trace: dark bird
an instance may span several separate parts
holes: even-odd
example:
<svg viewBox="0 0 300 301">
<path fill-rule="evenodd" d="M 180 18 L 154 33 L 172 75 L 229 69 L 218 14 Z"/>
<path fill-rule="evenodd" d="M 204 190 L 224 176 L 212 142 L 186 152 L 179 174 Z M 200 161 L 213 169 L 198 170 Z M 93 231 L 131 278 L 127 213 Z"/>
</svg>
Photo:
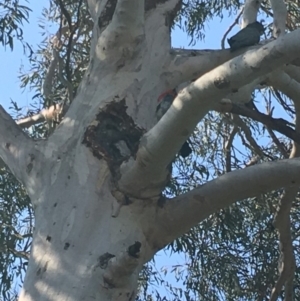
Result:
<svg viewBox="0 0 300 301">
<path fill-rule="evenodd" d="M 246 27 L 241 30 L 236 34 L 227 40 L 230 47 L 231 52 L 238 50 L 238 49 L 250 46 L 257 44 L 260 40 L 260 36 L 264 33 L 264 27 L 261 23 L 257 21 L 247 25 Z"/>
<path fill-rule="evenodd" d="M 164 114 L 165 114 L 172 104 L 177 95 L 176 89 L 172 89 L 174 90 L 169 90 L 161 94 L 158 99 L 158 104 L 156 110 L 156 114 L 157 120 L 160 120 Z M 182 146 L 179 152 L 180 156 L 184 158 L 190 155 L 192 151 L 192 150 L 188 142 L 190 140 L 188 139 Z"/>
</svg>

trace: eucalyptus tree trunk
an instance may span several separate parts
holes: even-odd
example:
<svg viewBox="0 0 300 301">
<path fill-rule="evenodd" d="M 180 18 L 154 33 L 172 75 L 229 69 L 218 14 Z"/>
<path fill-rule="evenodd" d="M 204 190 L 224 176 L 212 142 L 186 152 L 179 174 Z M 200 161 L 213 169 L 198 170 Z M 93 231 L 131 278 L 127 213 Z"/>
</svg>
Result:
<svg viewBox="0 0 300 301">
<path fill-rule="evenodd" d="M 140 0 L 88 0 L 90 10 L 94 25 L 89 67 L 80 86 L 76 97 L 60 125 L 47 141 L 32 141 L 25 135 L 8 115 L 1 108 L 0 155 L 18 179 L 25 185 L 35 209 L 35 228 L 29 265 L 19 301 L 64 300 L 132 300 L 136 297 L 139 273 L 145 263 L 151 259 L 156 252 L 216 211 L 229 205 L 235 201 L 284 186 L 300 185 L 300 161 L 295 159 L 263 164 L 230 173 L 212 181 L 190 192 L 166 201 L 161 194 L 170 176 L 168 166 L 197 123 L 211 110 L 221 109 L 231 104 L 230 96 L 236 95 L 257 79 L 265 78 L 271 72 L 298 57 L 300 34 L 298 30 L 269 43 L 263 47 L 257 46 L 245 53 L 232 53 L 228 50 L 195 51 L 170 49 L 170 27 L 181 5 L 181 0 L 146 1 Z M 162 92 L 195 78 L 199 78 L 180 92 L 169 110 L 157 124 L 155 118 L 156 98 Z"/>
</svg>

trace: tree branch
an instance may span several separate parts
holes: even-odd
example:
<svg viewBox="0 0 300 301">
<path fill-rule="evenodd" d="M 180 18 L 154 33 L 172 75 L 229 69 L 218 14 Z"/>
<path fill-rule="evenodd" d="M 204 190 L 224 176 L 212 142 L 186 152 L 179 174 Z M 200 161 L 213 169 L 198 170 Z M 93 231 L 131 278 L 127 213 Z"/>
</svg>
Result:
<svg viewBox="0 0 300 301">
<path fill-rule="evenodd" d="M 242 20 L 242 24 L 241 28 L 243 28 L 257 20 L 257 15 L 262 1 L 260 0 L 246 0 L 245 3 L 243 15 Z"/>
<path fill-rule="evenodd" d="M 234 103 L 245 104 L 249 103 L 252 99 L 252 92 L 257 88 L 261 88 L 261 83 L 265 81 L 265 76 L 261 77 L 259 77 L 253 81 L 243 86 L 236 91 L 232 92 L 227 95 L 226 94 L 226 99 L 230 99 L 230 101 Z"/>
<path fill-rule="evenodd" d="M 98 57 L 101 63 L 107 65 L 112 66 L 117 62 L 122 65 L 133 56 L 136 51 L 136 47 L 145 36 L 145 29 L 144 18 L 145 14 L 144 9 L 144 4 L 145 0 L 136 1 L 136 0 L 116 0 L 114 1 L 110 1 L 96 5 L 97 19 L 94 25 L 93 34 L 96 40 L 91 47 L 91 57 Z"/>
<path fill-rule="evenodd" d="M 226 161 L 226 173 L 231 172 L 231 150 L 235 136 L 238 131 L 238 127 L 234 125 L 225 143 L 224 142 L 225 163 Z"/>
<path fill-rule="evenodd" d="M 240 53 L 232 53 L 228 50 L 200 50 L 178 49 L 172 49 L 171 54 L 171 62 L 168 68 L 167 77 L 168 75 L 167 81 L 169 85 L 166 89 L 177 87 L 180 83 L 186 82 L 199 77 L 236 56 Z"/>
<path fill-rule="evenodd" d="M 4 162 L 15 176 L 15 177 L 21 181 L 24 177 L 26 161 L 28 155 L 33 146 L 32 140 L 28 138 L 25 134 L 21 129 L 4 109 L 1 105 L 0 108 L 0 156 Z"/>
<path fill-rule="evenodd" d="M 242 170 L 237 170 L 226 174 L 199 187 L 187 193 L 181 195 L 173 199 L 166 201 L 164 207 L 158 214 L 153 221 L 157 226 L 158 232 L 152 234 L 156 239 L 155 243 L 157 244 L 159 238 L 159 247 L 162 248 L 176 238 L 188 231 L 191 227 L 195 226 L 212 214 L 228 206 L 237 201 L 256 196 L 269 191 L 283 187 L 295 187 L 300 185 L 300 158 L 295 159 L 287 159 L 275 162 L 270 162 L 248 167 Z"/>
<path fill-rule="evenodd" d="M 145 28 L 146 35 L 147 43 L 151 48 L 156 45 L 159 45 L 160 49 L 160 53 L 166 57 L 166 54 L 170 52 L 171 48 L 171 35 L 170 35 L 172 27 L 175 23 L 174 20 L 177 16 L 180 9 L 182 5 L 182 0 L 170 0 L 166 1 L 156 0 L 145 0 L 146 11 L 150 11 L 146 13 Z M 155 54 L 158 55 L 158 53 Z"/>
<path fill-rule="evenodd" d="M 293 202 L 297 196 L 300 187 L 294 187 L 292 188 L 286 188 L 284 193 L 281 197 L 278 210 L 275 216 L 275 220 L 274 224 L 278 231 L 279 235 L 279 245 L 280 255 L 279 262 L 278 266 L 280 275 L 273 289 L 271 294 L 270 301 L 276 301 L 281 291 L 283 286 L 285 285 L 285 301 L 293 301 L 294 285 L 293 287 L 294 274 L 296 267 L 295 257 L 293 247 L 293 241 L 292 237 L 291 228 L 290 211 L 292 207 Z M 299 133 L 300 129 L 300 104 L 297 97 L 296 99 L 292 99 L 294 102 L 296 114 L 296 129 Z M 289 158 L 299 157 L 300 153 L 300 149 L 298 144 L 294 142 L 292 151 Z M 283 75 L 283 79 L 286 77 Z"/>
<path fill-rule="evenodd" d="M 107 266 L 103 275 L 104 283 L 111 287 L 123 287 L 126 283 L 130 282 L 130 277 L 139 264 L 139 255 L 141 246 L 141 242 L 136 242 L 128 248 L 125 252 L 122 252 L 116 256 L 111 258 L 108 262 Z"/>
<path fill-rule="evenodd" d="M 285 73 L 283 72 L 274 72 L 268 76 L 268 83 L 272 85 L 274 88 L 279 90 L 293 100 L 295 104 L 299 102 L 300 88 L 300 83 L 293 79 Z"/>
<path fill-rule="evenodd" d="M 205 74 L 180 92 L 167 112 L 153 128 L 149 132 L 145 134 L 141 141 L 139 150 L 136 156 L 136 160 L 124 163 L 121 167 L 121 172 L 122 176 L 118 184 L 120 189 L 125 193 L 130 192 L 139 197 L 150 197 L 158 196 L 166 178 L 167 173 L 166 169 L 168 165 L 173 159 L 186 139 L 190 136 L 196 125 L 217 103 L 219 99 L 225 97 L 228 93 L 236 91 L 242 86 L 254 80 L 258 77 L 268 73 L 275 69 L 292 60 L 299 55 L 300 47 L 298 42 L 300 38 L 300 29 L 289 34 L 285 35 L 255 51 L 249 51 L 240 56 L 233 59 Z M 149 182 L 153 185 L 150 189 Z"/>
<path fill-rule="evenodd" d="M 251 130 L 245 122 L 237 115 L 233 115 L 233 121 L 235 125 L 239 127 L 244 134 L 252 149 L 252 151 L 261 157 L 264 157 L 264 153 L 261 148 L 253 137 Z"/>
<path fill-rule="evenodd" d="M 270 2 L 273 12 L 273 36 L 276 38 L 280 36 L 281 34 L 285 34 L 285 26 L 287 15 L 287 11 L 286 6 L 283 0 L 270 0 Z"/>
<path fill-rule="evenodd" d="M 280 206 L 275 218 L 275 225 L 278 230 L 279 234 L 279 241 L 280 257 L 278 266 L 280 275 L 273 289 L 271 294 L 270 301 L 276 301 L 278 298 L 282 290 L 282 288 L 285 284 L 285 301 L 292 301 L 293 291 L 293 283 L 295 268 L 296 268 L 295 257 L 293 249 L 293 241 L 291 231 L 290 211 L 292 206 L 293 201 L 297 195 L 298 191 L 298 187 L 294 187 L 292 188 L 287 188 L 285 192 L 281 197 Z"/>
<path fill-rule="evenodd" d="M 284 69 L 284 70 L 289 76 L 295 80 L 300 83 L 300 68 L 294 65 L 288 64 L 290 65 L 287 65 Z"/>
<path fill-rule="evenodd" d="M 108 28 L 111 33 L 115 36 L 114 42 L 121 46 L 122 43 L 125 38 L 125 42 L 129 42 L 144 34 L 144 10 L 145 0 L 138 0 L 140 1 L 132 0 L 118 0 L 115 11 L 113 16 L 112 21 Z"/>
<path fill-rule="evenodd" d="M 266 126 L 266 128 L 273 142 L 278 149 L 278 150 L 281 154 L 283 157 L 284 158 L 289 158 L 288 153 L 286 149 L 283 144 L 283 142 L 282 144 L 274 133 L 272 129 L 268 126 Z"/>
<path fill-rule="evenodd" d="M 97 14 L 97 8 L 99 5 L 99 1 L 95 0 L 87 0 L 87 4 L 89 9 L 90 14 L 94 22 L 96 22 Z M 106 0 L 107 3 L 108 0 Z M 102 0 L 101 2 L 103 2 Z"/>
<path fill-rule="evenodd" d="M 51 90 L 53 86 L 52 82 L 55 75 L 55 71 L 58 64 L 58 60 L 57 57 L 53 56 L 51 60 L 45 76 L 44 79 L 42 86 L 42 93 L 46 99 L 51 94 Z M 53 52 L 55 51 L 57 50 L 53 50 Z"/>
<path fill-rule="evenodd" d="M 37 114 L 36 115 L 24 118 L 17 121 L 15 122 L 22 128 L 27 128 L 33 125 L 46 121 L 61 120 L 61 116 L 63 116 L 66 110 L 66 108 L 61 104 L 56 104 L 54 105 L 53 105 L 48 108 L 44 109 Z"/>
<path fill-rule="evenodd" d="M 256 110 L 252 110 L 248 108 L 244 105 L 231 103 L 224 100 L 220 102 L 219 106 L 216 106 L 215 109 L 220 112 L 228 112 L 250 118 L 261 123 L 278 132 L 284 135 L 294 141 L 300 144 L 300 134 L 289 126 L 293 126 L 286 120 L 282 118 L 274 118 L 269 115 L 264 114 Z"/>
<path fill-rule="evenodd" d="M 242 7 L 239 12 L 235 19 L 226 31 L 223 36 L 221 40 L 221 49 L 225 49 L 225 42 L 226 38 L 231 31 L 234 27 L 236 25 L 238 25 L 239 21 L 240 18 L 243 13 L 244 9 L 244 7 Z"/>
</svg>

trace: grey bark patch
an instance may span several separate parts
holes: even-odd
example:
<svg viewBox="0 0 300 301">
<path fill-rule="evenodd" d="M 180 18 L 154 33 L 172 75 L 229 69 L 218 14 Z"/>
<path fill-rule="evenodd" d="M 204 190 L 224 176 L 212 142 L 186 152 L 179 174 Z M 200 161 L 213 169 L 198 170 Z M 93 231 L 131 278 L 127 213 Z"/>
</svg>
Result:
<svg viewBox="0 0 300 301">
<path fill-rule="evenodd" d="M 142 244 L 138 241 L 137 240 L 134 244 L 128 247 L 128 251 L 127 251 L 130 256 L 137 258 L 139 257 L 139 254 L 141 247 Z"/>
<path fill-rule="evenodd" d="M 29 154 L 29 161 L 31 161 L 27 164 L 26 168 L 26 172 L 29 174 L 31 171 L 33 167 L 33 163 L 34 159 L 35 158 L 33 154 Z"/>
<path fill-rule="evenodd" d="M 105 253 L 98 258 L 98 262 L 99 262 L 97 266 L 98 266 L 102 269 L 105 269 L 107 267 L 108 263 L 111 258 L 115 257 L 115 255 L 111 254 L 107 252 Z"/>
<path fill-rule="evenodd" d="M 157 206 L 161 208 L 165 208 L 164 207 L 166 203 L 166 197 L 165 197 L 162 195 L 160 195 L 159 199 L 157 201 Z"/>
<path fill-rule="evenodd" d="M 26 168 L 26 172 L 29 173 L 30 173 L 33 167 L 33 164 L 31 163 L 29 163 Z"/>
<path fill-rule="evenodd" d="M 98 26 L 101 32 L 106 28 L 111 21 L 116 8 L 117 0 L 109 0 L 106 5 L 98 19 Z"/>
<path fill-rule="evenodd" d="M 182 6 L 182 0 L 178 0 L 177 4 L 176 5 L 173 10 L 166 13 L 165 21 L 165 25 L 169 28 L 170 32 L 172 27 L 175 23 L 175 19 Z M 160 2 L 166 2 L 163 0 L 161 1 L 157 1 L 157 3 Z"/>
<path fill-rule="evenodd" d="M 116 174 L 116 171 L 122 162 L 128 160 L 130 156 L 135 156 L 139 146 L 140 139 L 144 132 L 141 128 L 137 127 L 133 120 L 126 112 L 125 99 L 118 101 L 114 101 L 110 103 L 102 110 L 97 114 L 96 119 L 97 122 L 88 127 L 84 135 L 83 144 L 90 148 L 95 157 L 106 160 L 113 174 Z"/>
<path fill-rule="evenodd" d="M 230 85 L 230 81 L 226 80 L 228 79 L 222 78 L 217 78 L 214 80 L 214 84 L 216 88 L 221 89 L 225 89 L 229 87 Z"/>
<path fill-rule="evenodd" d="M 48 261 L 47 261 L 42 269 L 40 266 L 36 272 L 36 275 L 39 276 L 47 271 L 48 263 Z"/>
<path fill-rule="evenodd" d="M 65 243 L 64 248 L 64 250 L 66 250 L 70 247 L 70 243 L 66 242 L 68 243 Z"/>
<path fill-rule="evenodd" d="M 44 266 L 43 271 L 44 272 L 46 272 L 47 271 L 48 261 L 47 261 Z"/>
</svg>

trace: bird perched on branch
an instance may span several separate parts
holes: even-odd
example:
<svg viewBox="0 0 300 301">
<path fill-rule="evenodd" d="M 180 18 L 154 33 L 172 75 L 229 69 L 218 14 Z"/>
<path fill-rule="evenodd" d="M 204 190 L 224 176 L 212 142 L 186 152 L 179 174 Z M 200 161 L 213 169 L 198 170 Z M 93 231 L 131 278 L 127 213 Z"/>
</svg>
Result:
<svg viewBox="0 0 300 301">
<path fill-rule="evenodd" d="M 172 89 L 174 90 L 169 90 L 161 94 L 158 98 L 158 104 L 156 110 L 156 115 L 158 122 L 170 107 L 177 95 L 176 89 Z M 184 158 L 190 155 L 192 151 L 192 150 L 188 142 L 190 140 L 187 140 L 182 146 L 179 152 L 180 156 Z"/>
<path fill-rule="evenodd" d="M 264 27 L 260 22 L 256 21 L 252 23 L 247 25 L 246 27 L 241 30 L 236 34 L 227 40 L 230 47 L 231 52 L 238 50 L 238 49 L 254 45 L 260 42 L 260 37 L 264 32 L 265 28 Z"/>
</svg>

